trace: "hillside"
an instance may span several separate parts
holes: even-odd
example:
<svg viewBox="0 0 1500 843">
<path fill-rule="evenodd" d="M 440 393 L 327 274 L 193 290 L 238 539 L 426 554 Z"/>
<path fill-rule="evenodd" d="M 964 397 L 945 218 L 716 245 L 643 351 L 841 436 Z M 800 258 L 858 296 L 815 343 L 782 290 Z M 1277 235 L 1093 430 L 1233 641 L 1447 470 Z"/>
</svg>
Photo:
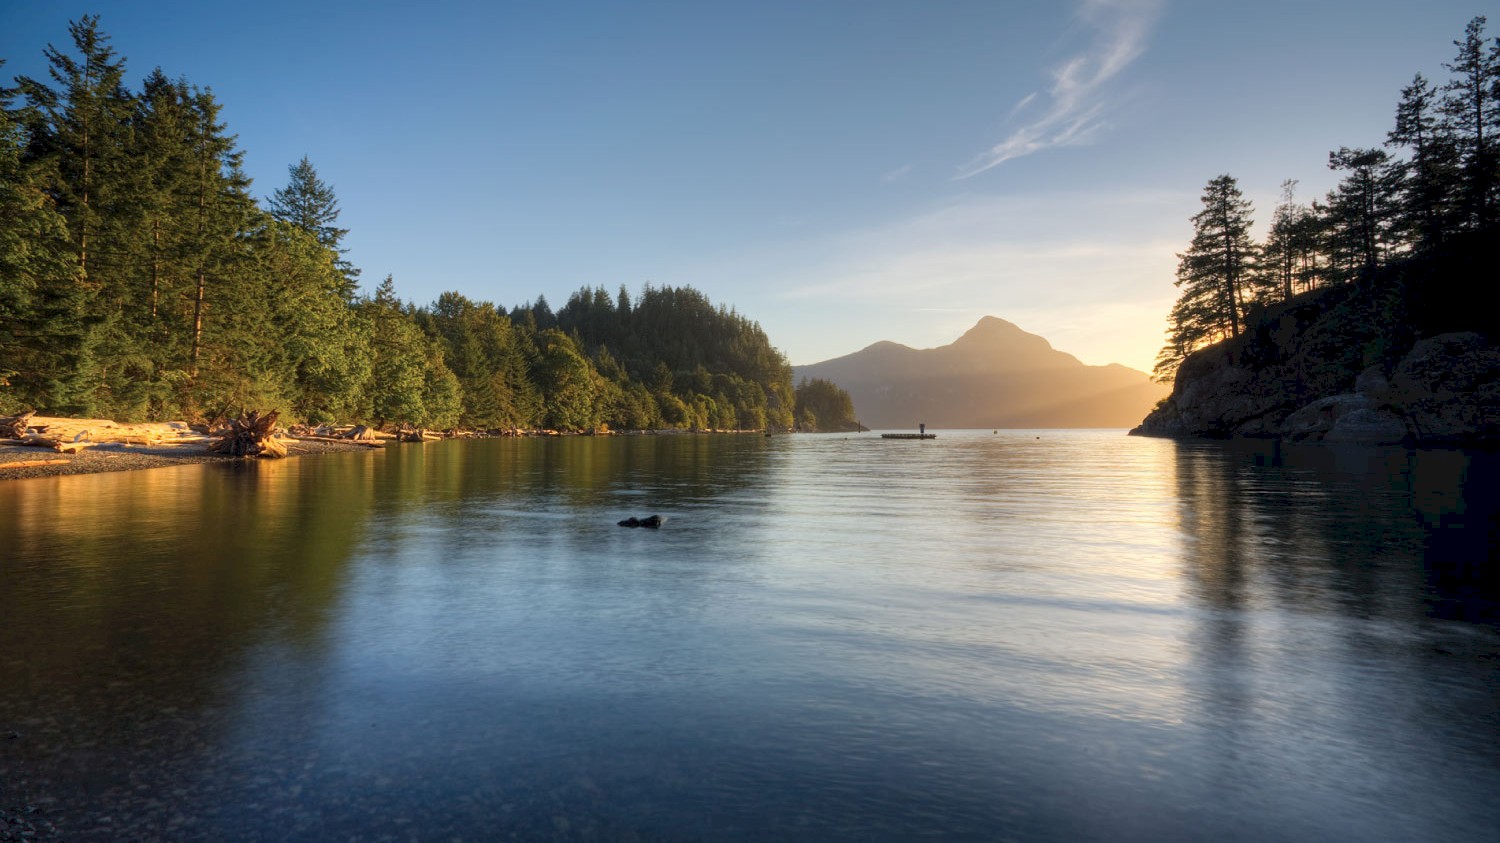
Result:
<svg viewBox="0 0 1500 843">
<path fill-rule="evenodd" d="M 917 349 L 884 340 L 852 354 L 815 364 L 794 367 L 794 380 L 822 377 L 850 393 L 860 421 L 871 428 L 912 428 L 922 423 L 939 428 L 1034 428 L 1131 427 L 1168 391 L 1142 373 L 1120 365 L 1090 366 L 1007 321 L 987 315 L 955 342 L 938 348 Z"/>
<path fill-rule="evenodd" d="M 1157 436 L 1252 437 L 1376 444 L 1490 443 L 1500 438 L 1500 320 L 1494 308 L 1475 305 L 1476 280 L 1491 277 L 1496 253 L 1486 232 L 1456 238 L 1443 249 L 1393 262 L 1360 282 L 1317 289 L 1251 314 L 1245 334 L 1195 351 L 1180 364 L 1172 394 L 1131 433 Z"/>
</svg>

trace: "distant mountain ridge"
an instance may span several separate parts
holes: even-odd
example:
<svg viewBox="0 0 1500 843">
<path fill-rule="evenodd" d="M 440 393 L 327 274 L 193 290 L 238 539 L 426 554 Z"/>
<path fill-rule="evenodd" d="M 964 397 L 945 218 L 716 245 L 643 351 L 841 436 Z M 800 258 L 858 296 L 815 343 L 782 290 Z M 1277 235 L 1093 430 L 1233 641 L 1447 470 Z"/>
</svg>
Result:
<svg viewBox="0 0 1500 843">
<path fill-rule="evenodd" d="M 890 341 L 877 342 L 856 353 L 794 369 L 794 379 L 819 378 L 833 382 L 850 393 L 859 421 L 871 428 L 912 428 L 924 423 L 933 428 L 962 428 L 1133 427 L 1170 389 L 1151 381 L 1145 373 L 1116 364 L 1089 367 L 1070 354 L 1054 349 L 1046 339 L 993 316 L 986 316 L 950 345 L 919 350 Z"/>
</svg>

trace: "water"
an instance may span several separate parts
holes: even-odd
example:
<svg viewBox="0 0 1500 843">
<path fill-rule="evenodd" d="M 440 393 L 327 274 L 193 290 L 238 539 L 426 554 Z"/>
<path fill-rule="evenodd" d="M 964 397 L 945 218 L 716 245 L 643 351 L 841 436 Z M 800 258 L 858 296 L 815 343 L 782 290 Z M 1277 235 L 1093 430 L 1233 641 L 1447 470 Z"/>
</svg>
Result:
<svg viewBox="0 0 1500 843">
<path fill-rule="evenodd" d="M 36 807 L 66 840 L 984 840 L 1481 840 L 1500 830 L 1500 588 L 1491 558 L 1500 542 L 1500 460 L 1454 452 L 1172 443 L 1091 431 L 942 432 L 935 442 L 887 442 L 868 436 L 684 437 L 456 442 L 281 461 L 0 483 L 0 812 Z M 662 530 L 620 529 L 615 520 L 660 513 Z"/>
</svg>

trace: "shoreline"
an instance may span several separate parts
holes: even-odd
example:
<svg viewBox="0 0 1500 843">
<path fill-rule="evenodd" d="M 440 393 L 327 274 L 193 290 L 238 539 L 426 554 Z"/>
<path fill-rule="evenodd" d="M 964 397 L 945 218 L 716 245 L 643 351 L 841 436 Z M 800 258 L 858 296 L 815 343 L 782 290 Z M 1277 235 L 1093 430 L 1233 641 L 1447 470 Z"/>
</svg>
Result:
<svg viewBox="0 0 1500 843">
<path fill-rule="evenodd" d="M 179 445 L 99 445 L 74 453 L 60 453 L 46 448 L 0 444 L 0 483 L 13 480 L 150 469 L 182 465 L 243 460 L 247 458 L 209 452 L 205 449 Z M 378 450 L 362 445 L 288 439 L 288 458 L 325 453 Z"/>
<path fill-rule="evenodd" d="M 0 441 L 0 481 L 139 470 L 194 464 L 261 459 L 209 452 L 205 446 L 104 442 L 73 452 L 59 452 L 49 448 L 16 444 Z M 592 433 L 561 432 L 552 430 L 523 430 L 504 433 L 504 437 L 533 438 L 603 435 L 610 436 L 664 436 L 720 434 L 737 435 L 763 434 L 763 431 L 736 430 L 649 429 Z M 366 442 L 343 442 L 326 437 L 306 438 L 289 436 L 284 439 L 287 445 L 287 457 L 363 451 L 384 451 Z M 42 420 L 78 426 L 94 420 L 49 418 Z M 382 433 L 380 437 L 386 447 L 399 444 L 394 436 Z M 435 442 L 449 437 L 431 437 L 426 441 Z M 166 427 L 161 423 L 149 423 L 143 426 Z"/>
</svg>

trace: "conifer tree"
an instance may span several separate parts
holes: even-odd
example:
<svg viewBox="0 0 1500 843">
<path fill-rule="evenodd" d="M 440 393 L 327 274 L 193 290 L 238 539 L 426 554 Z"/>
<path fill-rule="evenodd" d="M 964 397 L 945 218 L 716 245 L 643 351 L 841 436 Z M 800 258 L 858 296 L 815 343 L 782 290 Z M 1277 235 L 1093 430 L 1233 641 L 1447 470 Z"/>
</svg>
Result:
<svg viewBox="0 0 1500 843">
<path fill-rule="evenodd" d="M 1259 272 L 1257 284 L 1258 298 L 1269 301 L 1290 299 L 1296 292 L 1295 288 L 1305 277 L 1304 269 L 1312 257 L 1313 245 L 1307 236 L 1309 209 L 1297 202 L 1295 196 L 1296 180 L 1288 179 L 1282 183 L 1281 200 L 1273 212 L 1266 240 L 1262 247 L 1258 266 Z"/>
<path fill-rule="evenodd" d="M 1454 62 L 1445 66 L 1454 76 L 1445 87 L 1441 108 L 1459 150 L 1463 179 L 1463 205 L 1468 228 L 1483 228 L 1495 222 L 1496 193 L 1500 180 L 1497 168 L 1500 164 L 1500 106 L 1500 45 L 1490 45 L 1484 35 L 1485 16 L 1476 16 L 1467 25 L 1464 38 L 1453 43 L 1459 50 Z"/>
<path fill-rule="evenodd" d="M 1410 158 L 1395 164 L 1399 186 L 1398 225 L 1404 236 L 1412 240 L 1418 248 L 1431 248 L 1443 240 L 1450 224 L 1456 155 L 1451 135 L 1443 125 L 1436 91 L 1424 76 L 1418 72 L 1410 85 L 1402 89 L 1394 127 L 1387 137 L 1387 144 L 1406 147 L 1410 152 Z"/>
<path fill-rule="evenodd" d="M 349 230 L 335 226 L 341 212 L 332 186 L 322 180 L 308 157 L 304 156 L 297 164 L 288 167 L 290 179 L 287 186 L 276 190 L 268 201 L 268 209 L 275 218 L 298 227 L 315 237 L 319 243 L 333 253 L 335 264 L 345 281 L 345 294 L 351 301 L 360 271 L 343 257 L 348 252 L 340 246 Z"/>
<path fill-rule="evenodd" d="M 34 123 L 31 140 L 31 155 L 47 159 L 53 178 L 51 188 L 68 222 L 83 281 L 90 284 L 97 272 L 99 239 L 109 237 L 110 209 L 118 201 L 117 182 L 125 165 L 123 151 L 132 101 L 123 84 L 125 64 L 109 44 L 110 38 L 98 29 L 99 16 L 85 16 L 69 25 L 69 34 L 76 56 L 50 45 L 43 51 L 49 63 L 48 73 L 56 88 L 29 77 L 18 77 L 19 88 L 29 102 Z"/>
<path fill-rule="evenodd" d="M 15 107 L 15 89 L 0 87 L 0 413 L 27 407 L 57 406 L 59 394 L 68 391 L 57 379 L 77 371 L 73 355 L 81 338 L 81 312 L 84 296 L 65 218 L 59 213 L 42 177 L 24 157 L 26 115 Z"/>
<path fill-rule="evenodd" d="M 1256 249 L 1249 236 L 1251 203 L 1243 197 L 1236 180 L 1227 174 L 1209 180 L 1201 199 L 1204 209 L 1193 216 L 1194 234 L 1187 251 L 1179 255 L 1176 285 L 1182 292 L 1169 317 L 1169 339 L 1158 359 L 1156 373 L 1159 379 L 1170 379 L 1179 361 L 1194 349 L 1218 339 L 1236 337 L 1241 333 L 1248 289 L 1252 283 L 1253 259 Z"/>
<path fill-rule="evenodd" d="M 1329 154 L 1329 168 L 1349 173 L 1329 195 L 1326 217 L 1335 269 L 1341 270 L 1346 277 L 1367 276 L 1384 262 L 1393 245 L 1393 229 L 1397 188 L 1396 171 L 1391 167 L 1388 155 L 1383 150 L 1342 148 Z"/>
</svg>

